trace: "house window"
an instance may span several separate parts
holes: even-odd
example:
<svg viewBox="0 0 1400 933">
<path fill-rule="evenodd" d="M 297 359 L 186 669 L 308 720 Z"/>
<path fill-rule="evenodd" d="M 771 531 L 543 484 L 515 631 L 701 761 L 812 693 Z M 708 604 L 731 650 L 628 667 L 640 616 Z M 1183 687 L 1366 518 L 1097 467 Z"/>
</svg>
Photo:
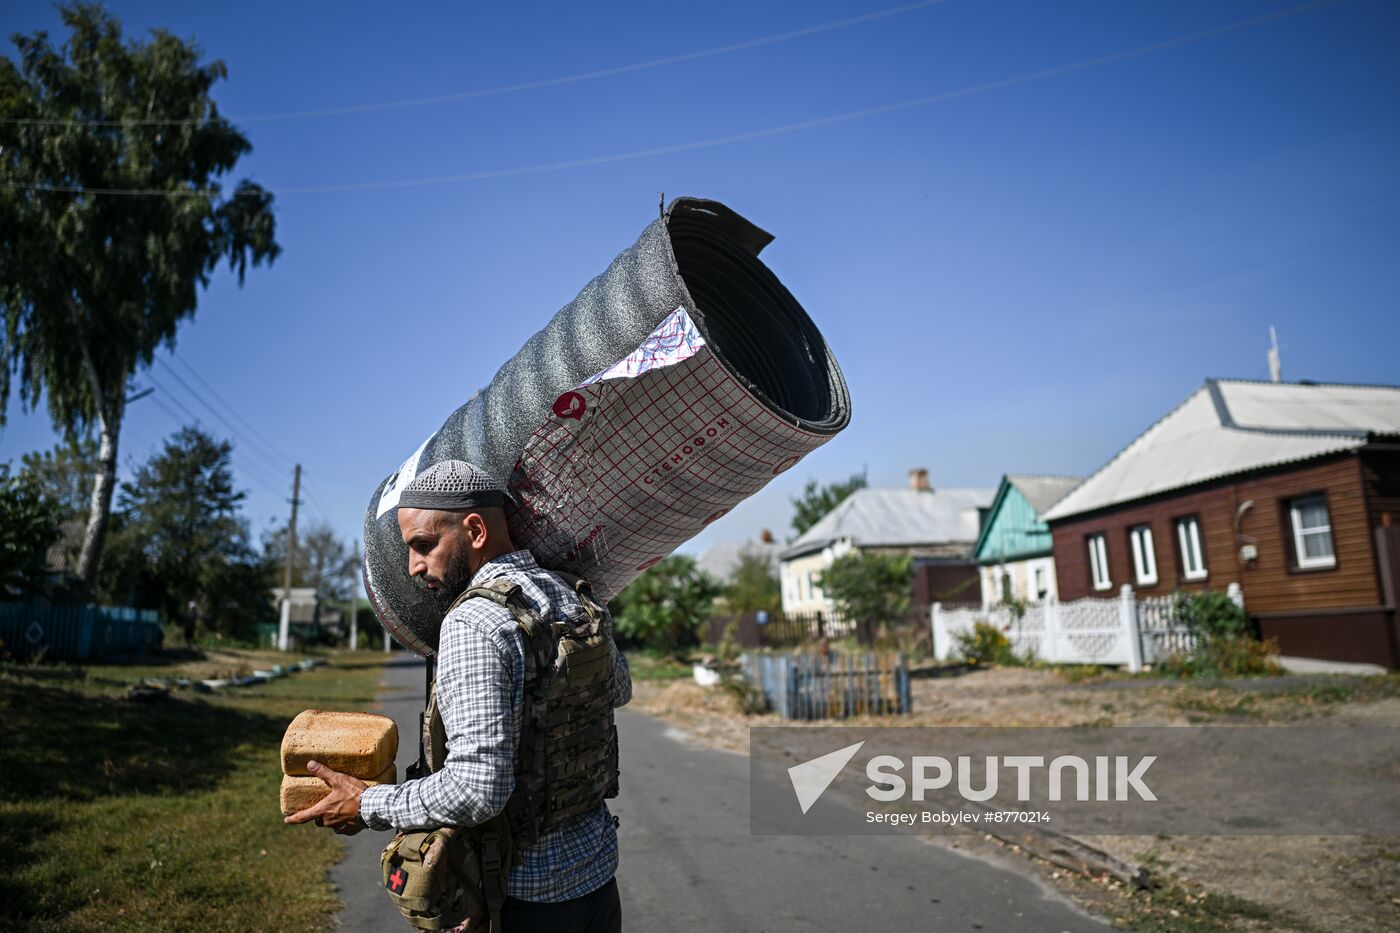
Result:
<svg viewBox="0 0 1400 933">
<path fill-rule="evenodd" d="M 1289 511 L 1296 565 L 1300 569 L 1326 568 L 1335 566 L 1336 561 L 1329 512 L 1325 498 L 1321 494 L 1292 500 L 1289 504 Z"/>
<path fill-rule="evenodd" d="M 1154 586 L 1158 581 L 1158 577 L 1153 540 L 1150 525 L 1145 524 L 1132 527 L 1129 532 L 1134 565 L 1136 583 L 1141 586 Z"/>
<path fill-rule="evenodd" d="M 1202 548 L 1199 517 L 1194 516 L 1176 519 L 1176 525 L 1183 577 L 1187 580 L 1198 580 L 1206 578 L 1208 573 Z"/>
<path fill-rule="evenodd" d="M 1047 568 L 1043 566 L 1037 566 L 1033 571 L 1034 589 L 1037 601 L 1044 601 L 1049 593 Z"/>
<path fill-rule="evenodd" d="M 1094 590 L 1105 590 L 1111 588 L 1112 584 L 1109 572 L 1105 537 L 1101 533 L 1087 537 L 1092 583 Z"/>
</svg>

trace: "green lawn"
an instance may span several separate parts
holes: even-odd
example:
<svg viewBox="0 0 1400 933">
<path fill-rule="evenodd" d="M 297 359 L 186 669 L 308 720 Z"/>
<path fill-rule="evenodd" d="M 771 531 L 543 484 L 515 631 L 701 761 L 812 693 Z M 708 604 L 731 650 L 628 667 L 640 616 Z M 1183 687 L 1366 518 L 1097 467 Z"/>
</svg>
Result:
<svg viewBox="0 0 1400 933">
<path fill-rule="evenodd" d="M 305 708 L 367 710 L 374 701 L 384 656 L 370 653 L 333 656 L 331 666 L 216 695 L 180 690 L 167 700 L 136 704 L 123 698 L 125 687 L 145 676 L 174 676 L 270 665 L 278 655 L 228 651 L 209 661 L 156 667 L 0 664 L 0 929 L 142 930 L 322 930 L 338 906 L 326 872 L 341 854 L 340 840 L 325 829 L 284 826 L 278 807 L 280 739 L 290 718 Z"/>
</svg>

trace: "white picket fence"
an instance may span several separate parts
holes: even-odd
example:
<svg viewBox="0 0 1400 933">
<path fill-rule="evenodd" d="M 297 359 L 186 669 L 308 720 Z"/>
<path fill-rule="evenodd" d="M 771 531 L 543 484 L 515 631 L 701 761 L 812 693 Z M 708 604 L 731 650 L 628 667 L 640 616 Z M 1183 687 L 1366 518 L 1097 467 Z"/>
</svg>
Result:
<svg viewBox="0 0 1400 933">
<path fill-rule="evenodd" d="M 1130 585 L 1124 585 L 1116 599 L 1086 598 L 1066 603 L 1048 602 L 1028 606 L 1019 619 L 1007 606 L 976 607 L 932 605 L 931 616 L 933 650 L 939 661 L 957 657 L 957 635 L 971 631 L 977 621 L 987 622 L 1004 631 L 1016 651 L 1046 662 L 1122 665 L 1134 672 L 1174 652 L 1190 650 L 1196 641 L 1192 632 L 1174 618 L 1174 598 L 1168 595 L 1138 599 Z M 1242 591 L 1237 583 L 1230 583 L 1226 592 L 1237 605 L 1243 606 Z"/>
</svg>

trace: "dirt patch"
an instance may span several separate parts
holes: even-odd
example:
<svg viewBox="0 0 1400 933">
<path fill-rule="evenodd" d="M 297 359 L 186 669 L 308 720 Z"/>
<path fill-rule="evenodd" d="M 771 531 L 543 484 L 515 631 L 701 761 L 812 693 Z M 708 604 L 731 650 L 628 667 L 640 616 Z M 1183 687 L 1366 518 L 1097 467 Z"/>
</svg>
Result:
<svg viewBox="0 0 1400 933">
<path fill-rule="evenodd" d="M 1018 846 L 980 834 L 931 838 L 930 842 L 1032 866 L 1036 874 L 1081 905 L 1127 929 L 1154 931 L 1322 931 L 1400 928 L 1400 839 L 1308 836 L 1202 837 L 1094 837 L 1087 840 L 1122 859 L 1148 865 L 1161 887 L 1143 892 L 1109 879 L 1088 879 L 1026 855 Z M 896 721 L 900 726 L 1007 726 L 1257 724 L 1319 720 L 1343 724 L 1400 725 L 1400 677 L 1294 677 L 1222 682 L 1176 682 L 1108 674 L 1073 683 L 1054 669 L 994 668 L 947 676 L 919 670 L 911 683 L 914 712 Z M 735 693 L 686 681 L 635 684 L 633 707 L 671 722 L 697 744 L 747 754 L 750 727 L 793 724 L 770 714 L 745 716 Z M 862 717 L 844 724 L 891 724 L 896 720 Z"/>
</svg>

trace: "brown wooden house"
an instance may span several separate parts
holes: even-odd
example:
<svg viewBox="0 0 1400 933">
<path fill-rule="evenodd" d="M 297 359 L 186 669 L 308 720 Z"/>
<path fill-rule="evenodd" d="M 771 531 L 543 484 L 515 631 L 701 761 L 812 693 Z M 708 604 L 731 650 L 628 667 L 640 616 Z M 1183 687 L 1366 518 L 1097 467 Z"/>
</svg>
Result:
<svg viewBox="0 0 1400 933">
<path fill-rule="evenodd" d="M 1111 594 L 1127 583 L 1143 596 L 1241 585 L 1246 609 L 1265 638 L 1276 638 L 1284 655 L 1400 666 L 1400 629 L 1396 608 L 1400 569 L 1400 388 L 1210 380 L 1045 514 L 1050 526 L 1061 599 Z"/>
</svg>

